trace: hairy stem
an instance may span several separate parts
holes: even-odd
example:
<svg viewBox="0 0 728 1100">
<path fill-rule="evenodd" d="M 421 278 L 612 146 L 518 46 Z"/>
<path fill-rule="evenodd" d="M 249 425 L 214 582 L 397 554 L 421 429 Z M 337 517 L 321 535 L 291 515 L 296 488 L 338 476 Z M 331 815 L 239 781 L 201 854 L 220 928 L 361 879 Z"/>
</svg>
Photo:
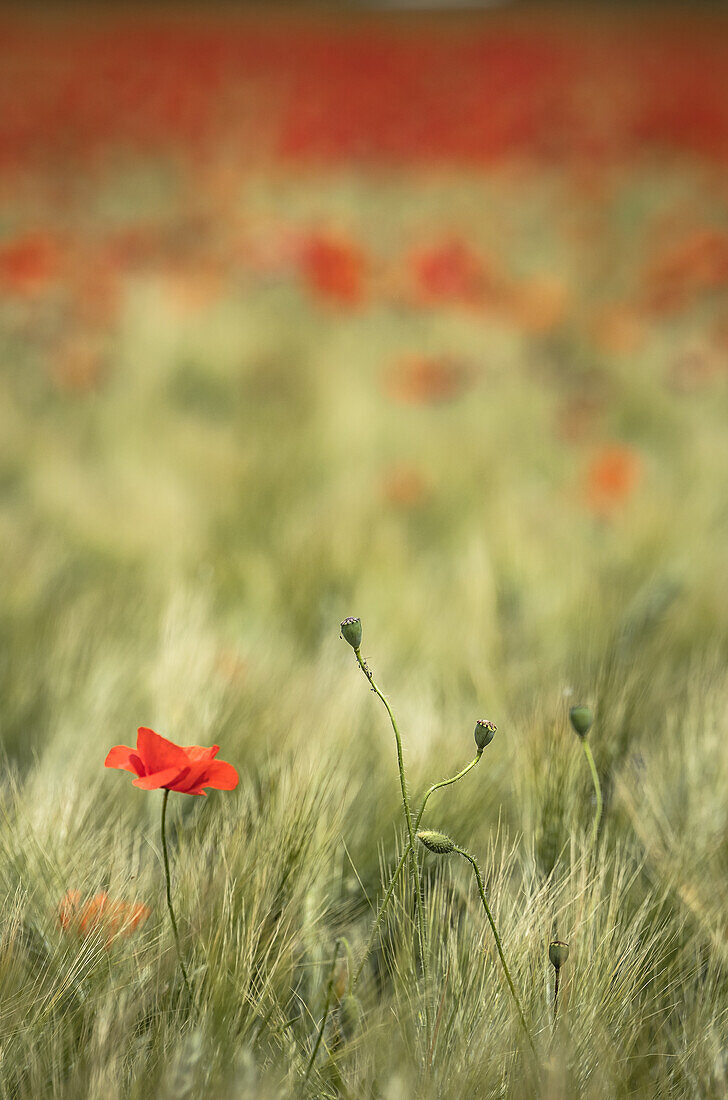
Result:
<svg viewBox="0 0 728 1100">
<path fill-rule="evenodd" d="M 596 799 L 596 808 L 594 821 L 592 829 L 591 840 L 592 846 L 596 845 L 598 833 L 603 807 L 603 802 L 601 786 L 593 755 L 588 741 L 585 737 L 582 741 L 584 750 L 591 773 L 595 791 Z"/>
<path fill-rule="evenodd" d="M 178 929 L 171 896 L 171 882 L 166 833 L 166 816 L 169 793 L 169 789 L 164 788 L 161 823 L 161 836 L 166 885 L 166 891 L 167 903 L 175 941 L 179 965 L 190 1002 L 192 1005 L 192 991 L 183 959 Z"/>
<path fill-rule="evenodd" d="M 340 946 L 342 941 L 338 939 L 335 944 L 333 957 L 330 971 L 327 986 L 324 1010 L 314 1046 L 305 1072 L 304 1081 L 308 1080 L 322 1041 L 326 1023 L 328 1018 L 331 1003 L 336 964 Z"/>
<path fill-rule="evenodd" d="M 444 780 L 432 785 L 425 794 L 415 822 L 414 831 L 416 832 L 420 824 L 428 801 L 431 795 L 437 790 L 450 785 L 456 782 L 465 776 L 479 761 L 482 755 L 482 750 L 476 756 L 467 766 L 454 776 L 448 779 Z"/>
<path fill-rule="evenodd" d="M 353 986 L 357 983 L 372 949 L 382 921 L 402 870 L 411 850 L 411 841 L 408 840 L 407 845 L 394 872 L 383 900 L 379 908 L 366 948 L 353 979 Z M 431 786 L 425 794 L 414 824 L 413 833 L 418 830 L 430 796 L 437 790 L 456 782 L 465 776 L 480 760 L 483 752 L 479 752 L 476 756 L 467 766 L 454 776 Z"/>
<path fill-rule="evenodd" d="M 500 938 L 496 925 L 486 898 L 481 874 L 476 860 L 464 849 L 455 846 L 453 850 L 469 861 L 473 867 L 483 907 L 492 929 L 503 970 L 519 1014 L 520 1020 L 532 1051 L 535 1055 L 535 1049 L 516 990 L 504 955 Z"/>
<path fill-rule="evenodd" d="M 419 946 L 425 992 L 425 1005 L 427 1040 L 429 1046 L 430 1026 L 430 1017 L 428 993 L 427 945 L 423 902 L 419 866 L 415 849 L 414 829 L 409 804 L 405 773 L 401 738 L 395 718 L 389 702 L 374 681 L 372 674 L 361 655 L 360 649 L 356 648 L 354 652 L 358 663 L 374 692 L 381 700 L 389 716 L 395 738 L 403 808 L 408 834 L 410 862 L 413 876 L 416 899 Z"/>
</svg>

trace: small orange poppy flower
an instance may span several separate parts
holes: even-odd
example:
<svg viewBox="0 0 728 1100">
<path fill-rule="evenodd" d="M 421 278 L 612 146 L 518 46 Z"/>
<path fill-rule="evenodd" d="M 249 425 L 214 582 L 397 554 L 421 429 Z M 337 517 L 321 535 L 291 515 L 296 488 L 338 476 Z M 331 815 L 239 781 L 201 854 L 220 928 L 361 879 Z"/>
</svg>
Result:
<svg viewBox="0 0 728 1100">
<path fill-rule="evenodd" d="M 461 394 L 466 388 L 470 379 L 470 373 L 462 362 L 446 356 L 429 357 L 425 356 L 408 356 L 397 362 L 384 383 L 389 395 L 398 402 L 409 404 L 437 404 L 452 400 Z"/>
<path fill-rule="evenodd" d="M 105 931 L 107 946 L 118 936 L 130 936 L 151 914 L 150 908 L 142 903 L 129 903 L 121 900 L 111 899 L 107 893 L 103 891 L 82 903 L 81 892 L 77 890 L 68 890 L 58 907 L 58 920 L 61 927 L 65 930 L 82 936 L 89 935 L 99 929 Z"/>
<path fill-rule="evenodd" d="M 387 470 L 383 478 L 382 487 L 383 496 L 387 503 L 397 508 L 408 509 L 416 507 L 426 501 L 430 494 L 429 486 L 421 473 L 416 467 L 405 465 L 396 465 Z"/>
<path fill-rule="evenodd" d="M 570 306 L 570 290 L 566 283 L 556 275 L 543 274 L 513 285 L 506 297 L 506 307 L 514 323 L 524 331 L 537 335 L 542 335 L 553 331 L 566 319 Z"/>
<path fill-rule="evenodd" d="M 635 489 L 641 477 L 642 465 L 639 456 L 629 447 L 622 445 L 610 445 L 605 447 L 594 456 L 586 472 L 586 496 L 588 505 L 594 512 L 602 514 L 610 513 L 627 501 Z"/>
<path fill-rule="evenodd" d="M 106 758 L 105 766 L 129 771 L 137 776 L 132 783 L 143 790 L 165 789 L 193 795 L 206 795 L 205 787 L 226 790 L 234 789 L 240 779 L 235 768 L 229 763 L 214 759 L 220 746 L 207 747 L 195 746 L 182 747 L 162 737 L 149 728 L 139 727 L 136 748 L 120 745 L 111 749 Z"/>
</svg>

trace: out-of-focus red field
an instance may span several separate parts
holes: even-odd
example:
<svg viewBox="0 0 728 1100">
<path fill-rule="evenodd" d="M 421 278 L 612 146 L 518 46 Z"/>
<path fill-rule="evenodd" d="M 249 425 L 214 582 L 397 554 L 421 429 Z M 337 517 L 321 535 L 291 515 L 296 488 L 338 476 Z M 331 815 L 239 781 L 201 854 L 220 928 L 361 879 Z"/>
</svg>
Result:
<svg viewBox="0 0 728 1100">
<path fill-rule="evenodd" d="M 283 283 L 297 285 L 315 310 L 359 310 L 374 303 L 422 315 L 455 309 L 499 320 L 532 338 L 579 328 L 602 355 L 636 354 L 671 319 L 688 318 L 667 371 L 669 384 L 691 387 L 723 372 L 728 344 L 728 312 L 719 296 L 728 285 L 728 95 L 728 18 L 678 9 L 571 12 L 532 7 L 455 17 L 275 12 L 80 10 L 4 14 L 0 20 L 0 290 L 8 305 L 4 319 L 26 349 L 36 347 L 52 384 L 69 392 L 95 387 L 113 366 L 123 287 L 140 271 L 161 277 L 181 311 L 203 310 L 226 295 Z M 473 372 L 455 347 L 424 361 L 414 328 L 411 355 L 394 363 L 384 390 L 404 402 L 449 399 L 465 387 Z M 387 188 L 394 176 L 413 196 L 408 223 Z M 690 321 L 705 304 L 697 352 Z M 579 416 L 591 416 L 591 397 L 579 394 Z M 495 180 L 490 198 L 476 199 L 477 188 Z M 434 179 L 441 188 L 438 202 L 424 194 Z M 257 180 L 255 198 L 240 193 L 250 179 Z M 366 182 L 355 196 L 344 178 Z M 298 181 L 305 181 L 306 201 L 297 203 Z"/>
<path fill-rule="evenodd" d="M 244 15 L 202 10 L 165 15 L 123 11 L 3 16 L 0 25 L 0 155 L 6 168 L 49 156 L 90 155 L 118 142 L 140 149 L 183 148 L 186 155 L 202 158 L 223 139 L 244 164 L 264 158 L 304 161 L 458 162 L 475 165 L 522 153 L 550 162 L 579 158 L 619 158 L 662 146 L 722 159 L 728 154 L 728 101 L 724 85 L 728 51 L 728 18 L 663 7 L 641 15 L 633 9 L 617 14 L 591 9 L 580 14 L 530 7 L 465 17 L 309 16 L 281 11 Z"/>
</svg>

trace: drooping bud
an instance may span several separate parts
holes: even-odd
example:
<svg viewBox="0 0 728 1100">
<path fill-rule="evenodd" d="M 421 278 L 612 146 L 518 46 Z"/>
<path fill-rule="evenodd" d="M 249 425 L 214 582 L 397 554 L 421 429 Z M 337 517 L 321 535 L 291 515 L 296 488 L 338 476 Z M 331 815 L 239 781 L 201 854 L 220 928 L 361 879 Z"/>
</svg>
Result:
<svg viewBox="0 0 728 1100">
<path fill-rule="evenodd" d="M 356 617 L 349 617 L 341 622 L 341 636 L 356 650 L 360 649 L 362 638 L 362 627 L 361 620 Z"/>
<path fill-rule="evenodd" d="M 493 738 L 497 729 L 495 724 L 487 720 L 479 719 L 476 723 L 474 733 L 474 737 L 478 751 L 481 752 L 489 745 Z"/>
<path fill-rule="evenodd" d="M 557 971 L 565 964 L 569 956 L 569 947 L 568 943 L 561 941 L 552 941 L 549 945 L 549 959 L 551 963 Z"/>
<path fill-rule="evenodd" d="M 454 844 L 452 840 L 444 834 L 437 831 L 426 830 L 417 832 L 417 836 L 421 843 L 431 852 L 435 854 L 442 855 L 451 853 L 454 849 Z"/>
<path fill-rule="evenodd" d="M 357 998 L 352 992 L 344 996 L 339 1004 L 338 1013 L 339 1028 L 343 1039 L 347 1041 L 351 1040 L 358 1030 L 361 1022 L 362 1014 L 362 1009 L 360 1003 Z"/>
<path fill-rule="evenodd" d="M 579 705 L 570 708 L 569 715 L 572 727 L 581 739 L 586 737 L 593 723 L 593 713 L 590 707 L 583 705 Z"/>
</svg>

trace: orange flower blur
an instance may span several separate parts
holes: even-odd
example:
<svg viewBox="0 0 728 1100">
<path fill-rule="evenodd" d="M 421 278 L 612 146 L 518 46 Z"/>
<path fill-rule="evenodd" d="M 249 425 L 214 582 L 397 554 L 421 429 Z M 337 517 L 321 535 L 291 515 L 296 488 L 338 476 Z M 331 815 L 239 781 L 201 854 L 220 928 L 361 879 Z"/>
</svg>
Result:
<svg viewBox="0 0 728 1100">
<path fill-rule="evenodd" d="M 142 903 L 130 903 L 119 900 L 112 900 L 106 892 L 99 892 L 82 904 L 81 894 L 80 890 L 68 890 L 61 902 L 58 911 L 58 922 L 65 931 L 73 931 L 80 935 L 89 935 L 101 928 L 106 934 L 106 944 L 110 944 L 117 936 L 130 936 L 151 914 L 150 908 Z"/>
<path fill-rule="evenodd" d="M 308 288 L 315 296 L 334 305 L 354 307 L 361 304 L 365 296 L 366 256 L 355 242 L 314 234 L 304 243 L 301 253 L 301 269 Z"/>
<path fill-rule="evenodd" d="M 477 255 L 462 240 L 454 239 L 416 253 L 412 258 L 412 266 L 417 288 L 417 295 L 422 304 L 433 305 L 442 303 L 479 304 L 490 281 Z"/>
<path fill-rule="evenodd" d="M 641 463 L 638 455 L 628 447 L 621 445 L 611 445 L 605 447 L 595 455 L 587 470 L 586 481 L 587 502 L 594 512 L 605 514 L 613 511 L 628 499 L 638 484 L 641 474 Z"/>
<path fill-rule="evenodd" d="M 397 401 L 406 404 L 437 404 L 455 399 L 466 389 L 470 380 L 470 372 L 463 363 L 445 356 L 440 357 L 410 356 L 402 359 L 397 363 L 386 381 L 386 388 L 390 396 Z"/>
<path fill-rule="evenodd" d="M 105 763 L 106 767 L 126 770 L 136 775 L 133 784 L 141 789 L 147 790 L 164 789 L 192 795 L 206 795 L 205 786 L 222 790 L 232 790 L 237 786 L 239 779 L 238 773 L 231 764 L 214 759 L 219 749 L 219 745 L 208 748 L 197 746 L 182 747 L 162 737 L 149 728 L 139 727 L 136 749 L 122 745 L 116 746 L 109 751 Z"/>
</svg>

